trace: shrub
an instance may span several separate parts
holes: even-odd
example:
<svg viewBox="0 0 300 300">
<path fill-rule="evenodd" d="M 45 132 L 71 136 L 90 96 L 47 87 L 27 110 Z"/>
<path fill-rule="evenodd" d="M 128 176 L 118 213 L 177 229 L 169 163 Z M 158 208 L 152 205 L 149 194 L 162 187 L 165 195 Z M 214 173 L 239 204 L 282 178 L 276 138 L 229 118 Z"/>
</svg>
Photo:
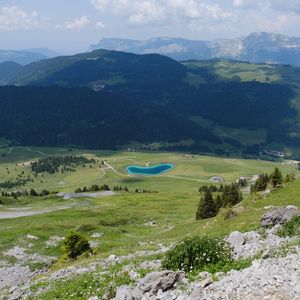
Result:
<svg viewBox="0 0 300 300">
<path fill-rule="evenodd" d="M 277 233 L 279 236 L 284 237 L 300 236 L 300 216 L 297 216 L 292 219 L 284 224 L 282 227 Z"/>
<path fill-rule="evenodd" d="M 82 224 L 78 226 L 76 230 L 76 232 L 80 232 L 82 233 L 86 232 L 90 232 L 96 229 L 96 227 L 94 225 L 90 224 Z"/>
<path fill-rule="evenodd" d="M 294 182 L 296 178 L 295 179 L 295 174 L 287 174 L 284 181 L 285 183 Z"/>
<path fill-rule="evenodd" d="M 219 264 L 225 264 L 232 261 L 231 254 L 231 250 L 229 244 L 221 240 L 213 238 L 203 237 L 195 237 L 193 238 L 187 239 L 177 244 L 174 248 L 167 252 L 165 257 L 162 263 L 162 267 L 166 269 L 175 270 L 182 270 L 186 272 L 191 272 L 192 270 L 203 271 L 206 267 Z"/>
<path fill-rule="evenodd" d="M 225 221 L 226 220 L 231 219 L 237 216 L 238 216 L 238 215 L 237 211 L 232 208 L 224 208 L 222 211 L 222 215 Z"/>
<path fill-rule="evenodd" d="M 65 254 L 71 259 L 75 259 L 82 254 L 86 252 L 91 252 L 91 250 L 90 245 L 88 241 L 84 236 L 80 234 L 75 232 L 71 232 L 66 238 L 63 242 L 63 249 Z"/>
</svg>

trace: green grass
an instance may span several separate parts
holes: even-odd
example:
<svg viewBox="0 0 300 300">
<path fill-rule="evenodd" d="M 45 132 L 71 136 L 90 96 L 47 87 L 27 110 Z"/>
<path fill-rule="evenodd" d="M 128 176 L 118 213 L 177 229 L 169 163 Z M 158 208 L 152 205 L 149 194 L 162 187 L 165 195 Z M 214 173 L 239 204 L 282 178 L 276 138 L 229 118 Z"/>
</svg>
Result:
<svg viewBox="0 0 300 300">
<path fill-rule="evenodd" d="M 130 193 L 123 192 L 113 197 L 88 200 L 66 201 L 56 197 L 50 196 L 42 198 L 22 198 L 18 200 L 11 200 L 0 210 L 16 207 L 28 207 L 33 210 L 42 208 L 72 205 L 69 209 L 34 216 L 15 219 L 0 220 L 0 253 L 17 244 L 24 244 L 24 235 L 31 234 L 39 238 L 29 251 L 60 256 L 60 247 L 48 248 L 43 247 L 51 235 L 65 236 L 68 232 L 80 226 L 94 228 L 88 234 L 99 232 L 104 233 L 103 237 L 99 239 L 100 245 L 97 251 L 104 256 L 110 253 L 126 253 L 139 249 L 139 242 L 171 243 L 186 235 L 202 233 L 225 234 L 237 227 L 244 229 L 257 227 L 257 220 L 253 220 L 252 204 L 246 207 L 242 217 L 238 216 L 232 221 L 224 221 L 217 217 L 218 222 L 214 223 L 213 219 L 199 222 L 195 222 L 195 215 L 196 207 L 200 197 L 198 190 L 199 186 L 205 184 L 212 184 L 209 180 L 212 176 L 219 175 L 228 183 L 236 180 L 241 176 L 249 176 L 261 173 L 271 172 L 275 166 L 279 166 L 283 173 L 293 172 L 293 168 L 286 165 L 256 160 L 248 160 L 202 156 L 194 156 L 190 159 L 184 158 L 182 154 L 176 153 L 146 153 L 87 151 L 74 150 L 71 154 L 84 154 L 95 158 L 100 161 L 105 159 L 119 174 L 111 170 L 101 171 L 98 164 L 92 167 L 79 168 L 74 172 L 53 175 L 47 174 L 22 188 L 29 188 L 33 187 L 38 190 L 46 188 L 59 191 L 72 191 L 77 187 L 88 186 L 95 183 L 102 184 L 128 186 Z M 50 155 L 68 154 L 66 149 L 45 149 L 33 148 L 31 152 L 21 148 L 16 148 L 0 165 L 0 180 L 14 177 L 23 170 L 26 174 L 30 174 L 30 168 L 22 165 L 16 166 L 16 162 L 24 162 L 44 156 L 37 151 Z M 150 160 L 152 163 L 171 162 L 175 164 L 175 169 L 163 175 L 154 177 L 144 177 L 128 176 L 124 170 L 128 164 L 138 164 L 143 165 Z M 138 194 L 133 192 L 135 188 L 159 191 L 159 194 Z M 144 224 L 152 220 L 156 222 L 158 226 L 150 227 Z M 6 168 L 9 168 L 9 176 Z M 185 228 L 189 228 L 188 234 Z"/>
<path fill-rule="evenodd" d="M 87 236 L 90 241 L 96 241 L 100 244 L 95 248 L 95 256 L 88 260 L 98 260 L 112 254 L 123 255 L 142 250 L 156 250 L 159 244 L 171 245 L 187 237 L 199 235 L 222 237 L 235 230 L 244 231 L 258 229 L 261 216 L 266 211 L 265 207 L 272 205 L 280 206 L 293 205 L 300 207 L 300 184 L 299 180 L 273 192 L 270 197 L 264 199 L 257 195 L 245 196 L 245 200 L 237 206 L 238 215 L 231 219 L 225 220 L 223 214 L 211 219 L 196 221 L 195 215 L 200 196 L 198 189 L 200 185 L 212 183 L 208 180 L 215 175 L 220 175 L 228 184 L 242 176 L 249 176 L 261 173 L 270 173 L 277 165 L 285 175 L 296 170 L 286 165 L 256 160 L 248 160 L 194 155 L 190 158 L 185 158 L 179 153 L 149 153 L 72 150 L 72 155 L 78 154 L 96 158 L 99 162 L 94 167 L 79 168 L 74 172 L 58 173 L 53 175 L 47 174 L 22 188 L 35 187 L 38 191 L 45 188 L 61 191 L 72 191 L 78 187 L 89 186 L 94 183 L 101 184 L 128 186 L 131 192 L 121 192 L 115 196 L 106 198 L 66 200 L 53 196 L 31 198 L 23 197 L 17 200 L 11 199 L 3 201 L 4 206 L 0 208 L 0 212 L 8 209 L 21 207 L 32 210 L 65 206 L 72 206 L 67 209 L 33 216 L 14 219 L 0 219 L 0 259 L 4 258 L 3 252 L 17 245 L 25 248 L 27 252 L 62 257 L 61 244 L 54 247 L 46 247 L 45 243 L 52 235 L 65 236 L 72 230 L 77 230 Z M 22 163 L 40 158 L 45 155 L 63 155 L 71 153 L 65 149 L 31 148 L 32 152 L 23 148 L 14 148 L 12 152 L 0 162 L 0 181 L 16 177 L 22 170 L 27 175 L 31 173 L 30 168 Z M 124 168 L 130 164 L 144 165 L 146 162 L 158 163 L 169 162 L 175 163 L 175 169 L 163 175 L 152 177 L 127 176 Z M 70 279 L 67 284 L 59 283 L 42 299 L 54 299 L 59 292 L 64 293 L 79 292 L 77 286 L 90 279 L 90 274 Z M 142 194 L 133 192 L 135 188 L 151 190 L 158 190 L 158 194 Z M 103 159 L 116 170 L 105 170 L 105 174 L 99 167 Z M 53 267 L 55 269 L 72 263 L 59 260 Z M 27 240 L 26 234 L 35 235 L 39 240 Z M 93 233 L 103 233 L 100 238 L 92 238 Z M 120 282 L 128 280 L 121 273 Z M 82 299 L 83 295 L 76 294 L 75 299 Z M 149 221 L 154 221 L 156 226 L 149 226 Z M 84 263 L 87 259 L 81 258 L 78 263 Z M 31 268 L 39 268 L 39 265 L 33 264 Z"/>
<path fill-rule="evenodd" d="M 210 178 L 217 175 L 222 177 L 228 184 L 242 176 L 249 176 L 260 173 L 270 172 L 277 164 L 256 160 L 246 160 L 230 158 L 221 158 L 195 155 L 190 159 L 184 158 L 182 153 L 151 153 L 94 151 L 74 150 L 71 152 L 65 149 L 30 148 L 31 151 L 25 148 L 17 147 L 5 158 L 0 159 L 0 182 L 4 182 L 10 179 L 14 181 L 18 175 L 24 172 L 23 178 L 31 178 L 34 182 L 29 182 L 23 187 L 19 187 L 12 189 L 27 189 L 34 188 L 38 190 L 47 189 L 53 191 L 73 191 L 78 187 L 89 186 L 93 184 L 107 184 L 111 186 L 117 185 L 126 186 L 131 190 L 137 188 L 151 190 L 157 190 L 160 192 L 170 192 L 170 187 L 172 187 L 171 193 L 196 192 L 200 184 L 210 184 Z M 34 177 L 27 162 L 33 161 L 48 155 L 67 155 L 71 153 L 74 155 L 86 155 L 91 158 L 94 158 L 99 162 L 94 165 L 83 168 L 78 168 L 75 172 L 57 173 L 53 175 L 45 173 Z M 144 177 L 128 176 L 125 170 L 126 166 L 133 164 L 145 165 L 145 162 L 159 163 L 168 162 L 175 164 L 175 169 L 163 175 L 154 177 Z M 101 170 L 100 165 L 102 160 L 106 160 L 118 173 L 110 169 Z M 285 173 L 294 171 L 291 167 L 281 165 L 280 168 Z"/>
<path fill-rule="evenodd" d="M 197 61 L 185 62 L 184 64 L 188 66 L 192 70 L 201 67 L 207 68 L 214 72 L 220 76 L 225 79 L 231 79 L 235 76 L 239 76 L 242 81 L 252 81 L 254 80 L 265 83 L 276 82 L 280 81 L 282 78 L 280 74 L 282 71 L 285 75 L 286 68 L 282 69 L 280 73 L 278 68 L 277 66 L 273 66 L 266 64 L 251 64 L 246 62 L 242 62 L 227 60 L 223 60 L 201 61 Z M 192 85 L 195 81 L 195 79 L 191 78 L 188 78 Z M 291 74 L 295 77 L 296 77 L 296 74 Z"/>
</svg>

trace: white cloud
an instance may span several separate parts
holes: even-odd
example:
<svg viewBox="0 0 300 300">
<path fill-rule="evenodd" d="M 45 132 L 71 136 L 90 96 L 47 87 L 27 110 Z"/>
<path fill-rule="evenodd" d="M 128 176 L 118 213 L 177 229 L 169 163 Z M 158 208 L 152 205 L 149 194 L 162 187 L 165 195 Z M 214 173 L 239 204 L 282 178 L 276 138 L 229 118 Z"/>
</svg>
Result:
<svg viewBox="0 0 300 300">
<path fill-rule="evenodd" d="M 69 21 L 65 22 L 64 27 L 67 29 L 82 29 L 86 27 L 90 22 L 90 20 L 85 16 L 81 16 L 81 17 L 76 19 L 72 21 Z"/>
<path fill-rule="evenodd" d="M 21 29 L 25 30 L 37 28 L 41 27 L 46 25 L 45 21 L 41 19 L 36 11 L 27 12 L 20 9 L 20 8 L 16 6 L 12 6 L 10 7 L 4 7 L 0 8 L 0 30 L 12 30 Z"/>
<path fill-rule="evenodd" d="M 100 29 L 107 27 L 106 26 L 102 21 L 98 21 L 97 23 L 96 21 L 96 27 Z"/>
<path fill-rule="evenodd" d="M 148 27 L 147 30 L 157 30 L 161 30 L 161 35 L 166 34 L 163 32 L 172 32 L 173 27 L 174 35 L 178 35 L 175 30 L 179 30 L 180 34 L 184 36 L 184 32 L 199 31 L 204 36 L 212 37 L 217 35 L 218 37 L 229 36 L 242 35 L 257 31 L 272 31 L 285 33 L 297 31 L 293 25 L 298 26 L 300 19 L 300 0 L 90 0 L 91 5 L 106 19 L 111 17 L 113 24 L 121 24 L 124 28 L 131 28 L 132 25 L 139 26 Z"/>
<path fill-rule="evenodd" d="M 129 16 L 129 22 L 132 23 L 141 24 L 145 23 L 160 22 L 166 19 L 165 7 L 161 6 L 157 3 L 153 1 L 143 1 L 139 3 L 136 3 L 133 9 L 133 13 Z"/>
<path fill-rule="evenodd" d="M 151 24 L 158 25 L 164 23 L 170 25 L 180 21 L 189 23 L 191 21 L 197 19 L 207 19 L 216 20 L 225 19 L 231 16 L 231 13 L 227 12 L 221 8 L 221 6 L 208 0 L 201 1 L 197 0 L 109 0 L 90 0 L 93 7 L 103 14 L 111 14 L 117 16 L 125 16 L 130 24 Z"/>
<path fill-rule="evenodd" d="M 107 8 L 109 5 L 111 1 L 109 0 L 92 0 L 90 1 L 93 7 L 101 12 L 104 12 Z"/>
</svg>

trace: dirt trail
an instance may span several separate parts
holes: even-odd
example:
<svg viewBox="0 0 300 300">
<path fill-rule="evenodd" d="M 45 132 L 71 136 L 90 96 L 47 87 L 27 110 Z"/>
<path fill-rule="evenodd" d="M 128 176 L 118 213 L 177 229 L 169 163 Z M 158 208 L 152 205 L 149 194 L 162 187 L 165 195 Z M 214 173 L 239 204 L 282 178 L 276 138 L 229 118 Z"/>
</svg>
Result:
<svg viewBox="0 0 300 300">
<path fill-rule="evenodd" d="M 71 206 L 57 206 L 57 207 L 41 209 L 37 210 L 24 210 L 24 208 L 15 208 L 12 210 L 6 210 L 0 211 L 0 219 L 11 219 L 15 218 L 24 217 L 30 216 L 43 214 L 61 210 L 63 210 L 73 207 Z"/>
</svg>

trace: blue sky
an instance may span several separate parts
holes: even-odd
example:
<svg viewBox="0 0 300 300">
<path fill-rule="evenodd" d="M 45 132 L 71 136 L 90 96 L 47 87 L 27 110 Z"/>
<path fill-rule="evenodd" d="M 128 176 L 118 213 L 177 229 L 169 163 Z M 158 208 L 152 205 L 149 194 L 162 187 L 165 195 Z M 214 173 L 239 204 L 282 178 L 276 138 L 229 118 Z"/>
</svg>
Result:
<svg viewBox="0 0 300 300">
<path fill-rule="evenodd" d="M 89 45 L 97 42 L 103 37 L 116 37 L 142 39 L 160 36 L 183 37 L 193 39 L 204 39 L 225 38 L 241 36 L 257 31 L 275 32 L 295 36 L 300 36 L 300 0 L 155 0 L 4 0 L 0 0 L 0 49 L 20 49 L 38 47 L 46 47 L 65 53 L 72 53 L 87 50 Z"/>
</svg>

